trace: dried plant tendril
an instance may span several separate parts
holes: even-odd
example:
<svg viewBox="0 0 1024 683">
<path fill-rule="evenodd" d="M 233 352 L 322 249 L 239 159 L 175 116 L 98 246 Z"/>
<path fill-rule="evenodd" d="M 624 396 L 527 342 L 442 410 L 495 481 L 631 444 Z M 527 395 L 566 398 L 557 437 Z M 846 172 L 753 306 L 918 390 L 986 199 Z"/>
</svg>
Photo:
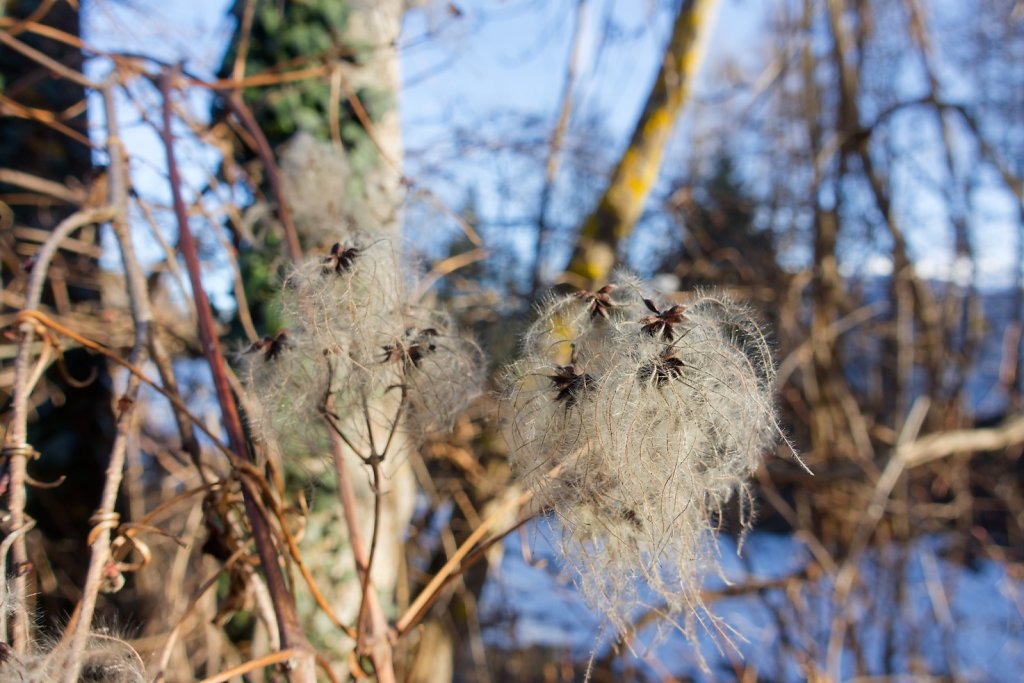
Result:
<svg viewBox="0 0 1024 683">
<path fill-rule="evenodd" d="M 624 635 L 640 612 L 655 608 L 670 617 L 661 621 L 695 639 L 700 628 L 728 637 L 724 626 L 703 607 L 700 575 L 719 569 L 714 534 L 724 505 L 737 494 L 748 524 L 750 508 L 746 481 L 780 436 L 773 405 L 774 368 L 770 348 L 759 325 L 745 308 L 721 294 L 697 293 L 685 304 L 662 304 L 647 296 L 642 282 L 623 274 L 613 286 L 552 299 L 541 305 L 537 319 L 525 336 L 523 357 L 506 371 L 504 425 L 517 478 L 534 492 L 535 503 L 557 520 L 560 552 L 576 571 L 576 581 L 585 599 Z"/>
</svg>

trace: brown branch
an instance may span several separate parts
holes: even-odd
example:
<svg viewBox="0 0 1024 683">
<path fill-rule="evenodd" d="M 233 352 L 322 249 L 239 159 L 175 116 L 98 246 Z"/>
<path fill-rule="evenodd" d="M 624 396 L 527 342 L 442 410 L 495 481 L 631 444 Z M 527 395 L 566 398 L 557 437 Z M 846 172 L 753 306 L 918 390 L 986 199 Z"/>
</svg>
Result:
<svg viewBox="0 0 1024 683">
<path fill-rule="evenodd" d="M 487 258 L 490 254 L 489 250 L 481 247 L 447 257 L 433 264 L 430 270 L 417 285 L 414 291 L 410 296 L 410 301 L 419 301 L 436 282 L 457 270 Z"/>
<path fill-rule="evenodd" d="M 1000 451 L 1024 442 L 1024 416 L 1005 421 L 998 427 L 944 431 L 927 435 L 897 448 L 895 457 L 899 458 L 907 468 L 912 468 L 960 453 Z"/>
<path fill-rule="evenodd" d="M 523 517 L 506 529 L 489 537 L 481 543 L 452 569 L 444 579 L 419 607 L 418 612 L 403 632 L 397 634 L 400 637 L 416 626 L 429 609 L 434 605 L 449 585 L 458 579 L 475 564 L 486 557 L 489 550 L 496 544 L 501 542 L 510 534 L 520 529 L 533 518 L 532 514 Z"/>
<path fill-rule="evenodd" d="M 302 558 L 301 552 L 294 536 L 288 528 L 285 511 L 270 489 L 270 484 L 266 479 L 253 476 L 253 480 L 264 492 L 265 499 L 270 503 L 272 511 L 279 524 L 281 535 L 291 556 L 308 587 L 315 602 L 336 627 L 343 631 L 354 640 L 358 637 L 357 631 L 343 623 L 320 590 L 312 574 Z M 253 466 L 246 464 L 246 472 Z"/>
<path fill-rule="evenodd" d="M 79 50 L 98 53 L 95 49 L 89 47 L 79 37 L 46 24 L 41 23 L 30 18 L 18 19 L 7 17 L 0 17 L 0 28 L 4 28 L 12 35 L 18 35 L 23 32 L 32 33 L 73 47 Z"/>
<path fill-rule="evenodd" d="M 170 186 L 179 232 L 179 246 L 185 260 L 196 308 L 204 353 L 210 366 L 212 379 L 220 406 L 231 449 L 241 462 L 249 459 L 248 449 L 236 403 L 228 383 L 224 360 L 216 333 L 211 309 L 202 283 L 197 247 L 190 228 L 186 208 L 182 197 L 171 123 L 171 83 L 175 74 L 165 69 L 158 80 L 163 101 L 161 137 L 165 148 Z M 281 569 L 269 526 L 258 504 L 257 493 L 252 482 L 242 477 L 241 488 L 246 512 L 273 604 L 278 625 L 281 647 L 287 650 L 294 647 L 304 651 L 310 650 L 300 626 L 294 602 Z M 298 666 L 288 673 L 290 680 L 315 681 L 315 668 L 311 654 L 302 658 Z"/>
<path fill-rule="evenodd" d="M 4 453 L 7 457 L 10 476 L 7 497 L 7 507 L 10 517 L 7 534 L 17 533 L 31 522 L 24 513 L 26 501 L 26 463 L 33 451 L 27 441 L 27 426 L 29 397 L 33 388 L 28 381 L 32 375 L 31 354 L 36 327 L 22 317 L 26 314 L 34 312 L 39 306 L 49 264 L 63 239 L 81 227 L 105 220 L 113 214 L 109 206 L 77 211 L 55 227 L 53 233 L 36 254 L 36 262 L 31 274 L 22 313 L 18 315 L 19 329 L 18 351 L 15 361 L 12 394 L 12 415 L 4 445 Z M 11 548 L 13 564 L 19 569 L 13 577 L 9 603 L 5 607 L 13 622 L 11 640 L 16 652 L 24 654 L 29 646 L 29 626 L 26 602 L 26 576 L 19 568 L 26 566 L 28 559 L 24 535 L 18 535 Z"/>
<path fill-rule="evenodd" d="M 363 413 L 365 420 L 370 450 L 369 456 L 363 458 L 364 463 L 371 468 L 374 503 L 370 543 L 361 578 L 361 599 L 356 623 L 358 629 L 357 650 L 365 650 L 368 638 L 373 635 L 360 627 L 363 623 L 368 606 L 369 593 L 373 588 L 370 578 L 378 544 L 382 515 L 382 485 L 381 466 L 398 426 L 405 397 L 405 391 L 403 387 L 401 401 L 393 419 L 384 449 L 378 453 L 373 436 L 373 422 L 370 415 L 367 399 L 363 395 Z"/>
<path fill-rule="evenodd" d="M 579 59 L 583 44 L 584 24 L 586 13 L 586 0 L 577 0 L 576 18 L 562 90 L 559 115 L 550 140 L 544 182 L 540 197 L 531 291 L 536 295 L 541 285 L 543 254 L 550 227 L 548 223 L 550 205 L 565 135 L 568 130 L 573 104 L 573 90 L 576 80 Z"/>
<path fill-rule="evenodd" d="M 51 111 L 25 106 L 0 93 L 0 114 L 22 118 L 34 121 L 52 129 L 88 148 L 93 148 L 92 143 L 86 135 L 59 121 L 56 115 Z"/>
<path fill-rule="evenodd" d="M 467 538 L 421 591 L 412 603 L 399 618 L 394 626 L 397 637 L 405 635 L 420 619 L 425 611 L 436 598 L 436 594 L 445 586 L 450 576 L 459 570 L 463 560 L 497 523 L 501 521 L 509 511 L 525 505 L 533 496 L 532 491 L 527 491 L 516 496 L 511 496 L 491 513 Z"/>
<path fill-rule="evenodd" d="M 6 31 L 0 31 L 0 42 L 15 51 L 43 66 L 58 75 L 86 89 L 98 90 L 101 86 L 88 78 L 80 72 L 70 68 L 21 41 Z"/>
<path fill-rule="evenodd" d="M 64 184 L 10 168 L 0 168 L 0 182 L 16 186 L 55 198 L 73 205 L 80 205 L 86 201 L 87 193 L 83 190 L 75 190 Z"/>
<path fill-rule="evenodd" d="M 201 598 L 208 590 L 217 584 L 222 573 L 229 570 L 244 554 L 246 550 L 244 547 L 238 549 L 219 567 L 215 573 L 199 586 L 183 613 L 164 640 L 160 656 L 157 661 L 154 681 L 164 681 L 163 674 L 170 660 L 172 652 L 187 618 L 198 605 Z"/>
<path fill-rule="evenodd" d="M 295 648 L 290 648 L 252 660 L 231 668 L 213 676 L 205 678 L 199 683 L 223 683 L 235 677 L 240 676 L 256 669 L 286 662 L 293 657 L 305 656 L 304 652 Z"/>
<path fill-rule="evenodd" d="M 245 65 L 251 38 L 252 27 L 255 11 L 256 0 L 245 0 L 245 4 L 239 31 L 239 35 L 237 42 L 238 47 L 232 69 L 232 77 L 236 82 L 244 79 L 245 73 Z"/>
</svg>

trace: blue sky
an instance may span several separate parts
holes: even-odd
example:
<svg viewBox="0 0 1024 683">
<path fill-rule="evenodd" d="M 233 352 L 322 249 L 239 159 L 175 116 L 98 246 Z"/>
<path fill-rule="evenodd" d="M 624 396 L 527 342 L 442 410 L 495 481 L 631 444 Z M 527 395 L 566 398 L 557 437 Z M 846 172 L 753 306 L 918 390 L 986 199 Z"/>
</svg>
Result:
<svg viewBox="0 0 1024 683">
<path fill-rule="evenodd" d="M 458 134 L 471 132 L 490 142 L 514 142 L 516 138 L 545 139 L 556 119 L 576 13 L 575 3 L 528 0 L 458 2 L 463 16 L 454 19 L 443 2 L 431 2 L 407 15 L 401 42 L 405 86 L 401 94 L 404 139 L 409 152 L 408 171 L 423 185 L 432 189 L 452 208 L 459 208 L 469 187 L 476 188 L 480 212 L 490 221 L 512 227 L 493 233 L 496 249 L 532 250 L 532 228 L 523 222 L 536 212 L 540 165 L 525 166 L 501 153 L 469 155 L 455 145 Z M 574 93 L 573 122 L 598 121 L 608 143 L 603 156 L 611 161 L 625 144 L 652 81 L 671 22 L 671 3 L 587 0 L 580 65 Z M 88 2 L 87 31 L 90 39 L 106 48 L 147 52 L 167 60 L 187 59 L 191 70 L 210 75 L 218 64 L 232 26 L 225 16 L 230 0 L 188 0 L 166 3 L 144 2 L 135 9 L 107 0 Z M 728 62 L 755 73 L 764 66 L 759 26 L 770 4 L 748 0 L 722 0 L 696 98 L 713 91 L 708 78 Z M 897 177 L 911 196 L 900 208 L 919 272 L 930 277 L 955 278 L 965 270 L 952 263 L 949 233 L 937 197 L 921 189 L 921 178 Z M 972 227 L 980 257 L 983 284 L 1006 283 L 1014 267 L 1012 201 L 999 190 L 980 190 L 977 217 Z M 130 149 L 150 164 L 136 164 L 138 185 L 160 191 L 163 153 L 150 129 L 129 123 L 125 131 Z M 680 124 L 661 175 L 679 175 L 688 158 L 690 132 L 715 117 L 714 105 L 702 107 L 695 120 L 692 107 Z M 890 267 L 886 256 L 850 247 L 846 270 L 884 274 Z M 441 213 L 409 214 L 430 224 L 430 233 L 410 233 L 435 243 L 456 235 L 457 230 Z M 594 189 L 572 196 L 566 187 L 560 215 L 568 225 L 587 212 Z M 183 155 L 208 167 L 211 153 L 197 147 L 184 148 Z M 913 173 L 924 177 L 938 165 L 924 154 Z M 601 49 L 607 21 L 615 21 L 618 34 Z M 205 111 L 209 102 L 198 92 L 191 103 L 195 112 Z M 437 167 L 444 167 L 446 178 L 430 176 Z M 516 128 L 516 121 L 531 121 L 527 129 Z M 593 177 L 595 189 L 603 183 L 603 177 Z M 201 181 L 194 168 L 191 182 Z"/>
</svg>

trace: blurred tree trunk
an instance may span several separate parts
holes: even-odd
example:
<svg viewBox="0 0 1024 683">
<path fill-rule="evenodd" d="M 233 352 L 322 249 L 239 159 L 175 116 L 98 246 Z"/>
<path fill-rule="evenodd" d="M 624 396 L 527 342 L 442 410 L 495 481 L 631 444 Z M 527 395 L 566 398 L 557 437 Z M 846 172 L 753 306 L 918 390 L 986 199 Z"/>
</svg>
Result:
<svg viewBox="0 0 1024 683">
<path fill-rule="evenodd" d="M 660 70 L 628 145 L 620 159 L 609 184 L 596 207 L 583 224 L 567 273 L 573 284 L 588 288 L 606 279 L 614 265 L 618 243 L 630 234 L 641 215 L 646 201 L 658 177 L 665 146 L 689 96 L 697 69 L 700 64 L 717 0 L 683 0 L 679 7 Z"/>
<path fill-rule="evenodd" d="M 0 50 L 0 198 L 13 208 L 14 228 L 0 234 L 5 314 L 20 309 L 26 285 L 26 267 L 48 232 L 91 197 L 106 201 L 102 176 L 95 176 L 88 140 L 85 89 L 12 49 L 5 47 Z M 74 586 L 84 574 L 85 540 L 102 485 L 104 468 L 112 442 L 113 419 L 109 379 L 103 359 L 78 349 L 64 352 L 64 372 L 50 371 L 35 410 L 36 420 L 30 427 L 29 441 L 42 456 L 29 466 L 37 480 L 50 481 L 66 475 L 68 482 L 55 490 L 30 490 L 27 513 L 37 521 L 37 528 L 56 542 L 50 544 L 48 561 L 70 576 Z M 43 302 L 60 316 L 99 313 L 98 227 L 89 225 L 75 235 L 79 250 L 61 250 L 51 264 Z M 80 33 L 80 15 L 73 2 L 40 3 L 34 0 L 14 0 L 1 5 L 0 14 L 12 20 L 30 20 L 77 37 Z M 81 71 L 84 59 L 79 49 L 15 26 L 6 30 L 11 36 L 69 68 Z M 49 614 L 68 613 L 70 593 L 61 593 L 58 586 L 38 586 L 29 593 L 39 595 Z M 28 559 L 15 543 L 12 563 L 16 568 Z M 50 514 L 58 497 L 61 501 L 59 516 Z"/>
<path fill-rule="evenodd" d="M 813 2 L 805 0 L 802 28 L 806 33 L 801 52 L 803 97 L 810 157 L 814 166 L 811 185 L 807 190 L 807 196 L 812 198 L 814 210 L 813 233 L 813 269 L 812 290 L 813 309 L 810 332 L 813 345 L 813 380 L 806 383 L 809 405 L 814 406 L 811 444 L 814 452 L 824 457 L 836 457 L 836 443 L 843 443 L 839 437 L 848 433 L 847 417 L 842 408 L 842 395 L 848 390 L 842 370 L 842 361 L 834 336 L 829 333 L 830 328 L 839 319 L 846 296 L 838 267 L 837 251 L 843 195 L 837 191 L 830 205 L 824 203 L 822 188 L 827 184 L 839 182 L 848 171 L 846 156 L 840 156 L 835 171 L 820 167 L 816 160 L 821 158 L 827 130 L 852 131 L 856 123 L 844 101 L 839 103 L 830 127 L 827 121 L 830 113 L 823 110 L 826 88 L 821 88 L 816 79 L 821 67 L 812 44 Z M 845 84 L 847 76 L 841 63 L 836 63 L 839 81 Z"/>
</svg>

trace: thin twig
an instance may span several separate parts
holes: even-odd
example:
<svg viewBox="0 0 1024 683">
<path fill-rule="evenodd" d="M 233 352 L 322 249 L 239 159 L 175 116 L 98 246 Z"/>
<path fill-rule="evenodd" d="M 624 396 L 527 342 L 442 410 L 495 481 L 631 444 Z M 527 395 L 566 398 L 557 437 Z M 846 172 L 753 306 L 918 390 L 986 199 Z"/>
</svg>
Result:
<svg viewBox="0 0 1024 683">
<path fill-rule="evenodd" d="M 481 543 L 452 569 L 445 578 L 420 606 L 418 615 L 411 621 L 404 631 L 396 633 L 400 637 L 416 626 L 420 620 L 441 596 L 448 585 L 457 580 L 475 564 L 486 557 L 487 553 L 493 546 L 502 541 L 509 535 L 520 529 L 534 518 L 534 515 L 525 515 L 505 530 L 495 534 Z"/>
<path fill-rule="evenodd" d="M 27 442 L 27 426 L 29 399 L 32 388 L 28 382 L 33 372 L 31 365 L 31 354 L 35 333 L 35 326 L 21 317 L 25 314 L 33 312 L 38 308 L 50 262 L 64 238 L 81 227 L 108 219 L 113 214 L 109 206 L 77 211 L 55 227 L 50 237 L 37 252 L 35 265 L 31 273 L 22 312 L 19 316 L 19 344 L 14 369 L 15 376 L 12 391 L 12 414 L 4 447 L 8 459 L 10 476 L 7 504 L 10 534 L 16 532 L 26 526 L 25 505 L 26 463 L 31 450 Z M 10 599 L 5 608 L 12 618 L 11 643 L 17 653 L 25 653 L 29 645 L 29 623 L 26 604 L 26 575 L 18 570 L 11 582 Z M 25 567 L 28 559 L 24 536 L 18 535 L 11 549 L 13 562 L 16 567 Z"/>
<path fill-rule="evenodd" d="M 346 97 L 354 113 L 383 160 L 399 175 L 403 183 L 424 193 L 438 204 L 440 209 L 455 221 L 469 241 L 477 248 L 483 247 L 483 241 L 479 234 L 461 215 L 454 211 L 431 190 L 417 185 L 414 180 L 404 175 L 398 162 L 389 155 L 379 137 L 376 127 L 356 94 L 341 74 L 341 85 L 345 91 Z"/>
<path fill-rule="evenodd" d="M 459 569 L 462 561 L 485 535 L 494 526 L 511 510 L 522 506 L 532 499 L 533 491 L 527 491 L 515 496 L 509 497 L 505 502 L 494 510 L 470 535 L 432 578 L 398 620 L 394 626 L 398 638 L 407 633 L 418 622 L 424 611 L 435 598 L 435 594 L 442 589 L 451 575 Z"/>
<path fill-rule="evenodd" d="M 80 205 L 87 199 L 87 193 L 83 190 L 71 189 L 66 185 L 18 170 L 7 168 L 0 168 L 0 182 L 20 187 L 52 197 L 73 205 Z"/>
<path fill-rule="evenodd" d="M 573 102 L 573 89 L 575 85 L 578 65 L 584 43 L 583 38 L 586 13 L 586 0 L 577 0 L 576 18 L 562 90 L 560 110 L 555 127 L 551 135 L 545 171 L 544 184 L 540 196 L 531 290 L 535 296 L 541 287 L 542 268 L 544 249 L 550 229 L 549 222 L 550 206 L 565 136 L 568 131 Z"/>
<path fill-rule="evenodd" d="M 245 75 L 245 68 L 251 36 L 253 22 L 255 11 L 255 0 L 245 0 L 245 3 L 239 28 L 239 31 L 236 44 L 237 50 L 232 70 L 232 78 L 236 81 L 241 81 Z"/>
<path fill-rule="evenodd" d="M 70 68 L 12 36 L 7 31 L 0 31 L 0 42 L 31 60 L 47 68 L 68 80 L 84 88 L 96 90 L 100 88 L 99 84 L 91 80 L 80 72 Z"/>
<path fill-rule="evenodd" d="M 246 550 L 243 546 L 234 551 L 217 571 L 204 582 L 200 586 L 190 601 L 184 612 L 166 637 L 164 641 L 160 656 L 157 661 L 155 681 L 163 681 L 163 673 L 167 668 L 173 649 L 177 642 L 179 634 L 189 616 L 198 605 L 201 598 L 208 590 L 217 584 L 221 574 L 229 570 L 245 554 Z"/>
<path fill-rule="evenodd" d="M 19 324 L 31 324 L 26 321 L 32 321 L 72 340 L 82 346 L 101 355 L 124 368 L 139 380 L 166 398 L 176 410 L 182 412 L 192 424 L 199 428 L 224 455 L 237 467 L 236 454 L 206 425 L 205 421 L 191 412 L 178 396 L 170 392 L 158 383 L 147 377 L 140 367 L 127 360 L 100 344 L 58 323 L 44 314 L 33 310 L 23 310 L 15 317 Z"/>
<path fill-rule="evenodd" d="M 55 114 L 48 110 L 30 107 L 17 102 L 0 93 L 0 114 L 27 119 L 38 123 L 54 130 L 89 149 L 95 148 L 88 136 L 61 122 Z"/>
<path fill-rule="evenodd" d="M 323 407 L 324 419 L 331 428 L 329 432 L 337 479 L 339 496 L 355 564 L 362 585 L 368 575 L 368 553 L 359 527 L 357 503 L 345 462 L 345 446 L 349 447 L 358 458 L 359 454 L 332 420 L 333 410 L 333 397 L 329 391 L 325 398 Z M 383 683 L 394 683 L 393 657 L 387 631 L 387 622 L 382 610 L 375 589 L 363 592 L 368 625 L 366 632 L 362 623 L 355 625 L 363 639 L 364 654 L 369 656 L 379 681 Z"/>
<path fill-rule="evenodd" d="M 231 668 L 213 676 L 204 679 L 199 683 L 222 683 L 236 677 L 257 669 L 288 661 L 290 659 L 304 655 L 302 651 L 296 648 L 289 648 L 252 660 Z"/>
</svg>

